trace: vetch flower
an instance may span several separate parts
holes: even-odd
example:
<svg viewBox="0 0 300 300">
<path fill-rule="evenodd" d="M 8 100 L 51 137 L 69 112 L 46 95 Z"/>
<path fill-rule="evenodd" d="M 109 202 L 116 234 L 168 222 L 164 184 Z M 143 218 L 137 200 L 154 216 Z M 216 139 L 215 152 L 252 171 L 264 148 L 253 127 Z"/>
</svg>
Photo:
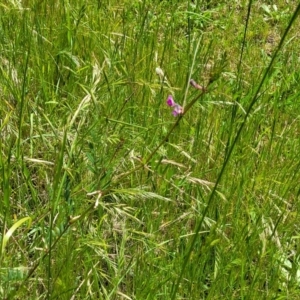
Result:
<svg viewBox="0 0 300 300">
<path fill-rule="evenodd" d="M 202 86 L 196 83 L 195 80 L 191 79 L 190 82 L 191 85 L 195 88 L 200 90 L 205 91 L 205 88 Z"/>
<path fill-rule="evenodd" d="M 172 107 L 173 108 L 174 108 L 172 113 L 174 117 L 179 116 L 177 115 L 183 114 L 183 107 L 176 103 L 173 98 L 172 95 L 169 95 L 166 102 L 168 106 Z"/>
<path fill-rule="evenodd" d="M 174 116 L 175 117 L 181 114 L 183 114 L 183 109 L 179 104 L 175 103 L 173 112 L 172 113 Z"/>
<path fill-rule="evenodd" d="M 173 107 L 175 104 L 175 102 L 172 96 L 173 95 L 169 95 L 167 99 L 167 102 L 166 102 L 168 106 Z"/>
</svg>

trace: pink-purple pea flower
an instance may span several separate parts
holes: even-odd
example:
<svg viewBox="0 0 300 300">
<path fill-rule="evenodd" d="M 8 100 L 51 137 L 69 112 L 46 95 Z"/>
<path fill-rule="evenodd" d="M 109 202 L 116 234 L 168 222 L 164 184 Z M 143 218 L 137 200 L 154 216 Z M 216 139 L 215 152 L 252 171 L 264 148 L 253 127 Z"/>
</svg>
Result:
<svg viewBox="0 0 300 300">
<path fill-rule="evenodd" d="M 181 106 L 175 102 L 172 96 L 173 95 L 169 95 L 166 102 L 168 106 L 172 107 L 173 108 L 173 112 L 172 113 L 174 117 L 179 116 L 177 115 L 183 114 L 183 110 L 182 106 Z"/>
<path fill-rule="evenodd" d="M 194 81 L 196 80 L 191 79 L 190 82 L 191 85 L 195 88 L 199 90 L 202 90 L 204 93 L 206 91 L 205 87 L 204 87 L 200 85 L 196 82 Z"/>
</svg>

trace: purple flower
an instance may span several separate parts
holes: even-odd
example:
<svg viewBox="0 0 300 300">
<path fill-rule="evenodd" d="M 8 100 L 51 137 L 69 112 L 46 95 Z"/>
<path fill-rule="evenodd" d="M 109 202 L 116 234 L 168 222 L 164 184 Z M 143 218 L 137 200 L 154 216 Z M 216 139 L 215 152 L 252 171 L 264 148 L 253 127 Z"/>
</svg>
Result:
<svg viewBox="0 0 300 300">
<path fill-rule="evenodd" d="M 172 96 L 173 95 L 169 95 L 166 102 L 168 106 L 172 107 L 176 104 Z"/>
<path fill-rule="evenodd" d="M 175 108 L 174 109 L 172 113 L 174 117 L 179 116 L 177 115 L 183 114 L 183 110 L 182 106 L 181 106 L 175 102 L 172 96 L 173 95 L 169 95 L 166 102 L 168 106 L 173 107 L 171 108 Z"/>
<path fill-rule="evenodd" d="M 190 82 L 191 85 L 195 88 L 203 91 L 204 92 L 207 90 L 202 86 L 196 83 L 195 80 L 191 79 Z"/>
<path fill-rule="evenodd" d="M 174 116 L 175 117 L 181 114 L 183 114 L 183 109 L 180 105 L 175 103 L 173 112 L 172 113 Z"/>
</svg>

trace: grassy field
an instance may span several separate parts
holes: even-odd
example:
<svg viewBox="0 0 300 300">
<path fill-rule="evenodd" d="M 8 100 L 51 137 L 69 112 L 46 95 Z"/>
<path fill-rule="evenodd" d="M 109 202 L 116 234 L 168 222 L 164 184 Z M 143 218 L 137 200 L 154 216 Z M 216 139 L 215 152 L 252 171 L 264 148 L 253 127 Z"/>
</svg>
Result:
<svg viewBox="0 0 300 300">
<path fill-rule="evenodd" d="M 300 92 L 299 3 L 295 1 L 197 1 L 117 0 L 31 1 L 6 0 L 0 3 L 0 124 L 1 128 L 0 157 L 0 299 L 120 299 L 299 299 L 300 291 L 300 158 Z M 191 78 L 204 89 L 198 89 L 189 84 Z"/>
</svg>

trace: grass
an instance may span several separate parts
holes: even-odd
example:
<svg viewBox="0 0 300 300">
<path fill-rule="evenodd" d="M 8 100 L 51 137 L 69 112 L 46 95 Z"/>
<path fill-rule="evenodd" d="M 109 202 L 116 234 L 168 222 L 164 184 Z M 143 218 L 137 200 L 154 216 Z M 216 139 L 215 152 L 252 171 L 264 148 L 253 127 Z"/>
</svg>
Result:
<svg viewBox="0 0 300 300">
<path fill-rule="evenodd" d="M 296 2 L 271 4 L 267 1 L 174 1 L 71 1 L 56 2 L 6 1 L 1 3 L 0 106 L 1 133 L 0 154 L 0 230 L 0 299 L 298 299 L 300 279 L 299 256 L 299 123 L 299 84 L 298 15 L 300 7 Z M 173 95 L 175 101 L 184 107 L 184 114 L 174 118 L 171 110 L 165 103 L 168 95 Z M 188 84 L 191 77 L 207 89 L 203 93 Z"/>
</svg>

